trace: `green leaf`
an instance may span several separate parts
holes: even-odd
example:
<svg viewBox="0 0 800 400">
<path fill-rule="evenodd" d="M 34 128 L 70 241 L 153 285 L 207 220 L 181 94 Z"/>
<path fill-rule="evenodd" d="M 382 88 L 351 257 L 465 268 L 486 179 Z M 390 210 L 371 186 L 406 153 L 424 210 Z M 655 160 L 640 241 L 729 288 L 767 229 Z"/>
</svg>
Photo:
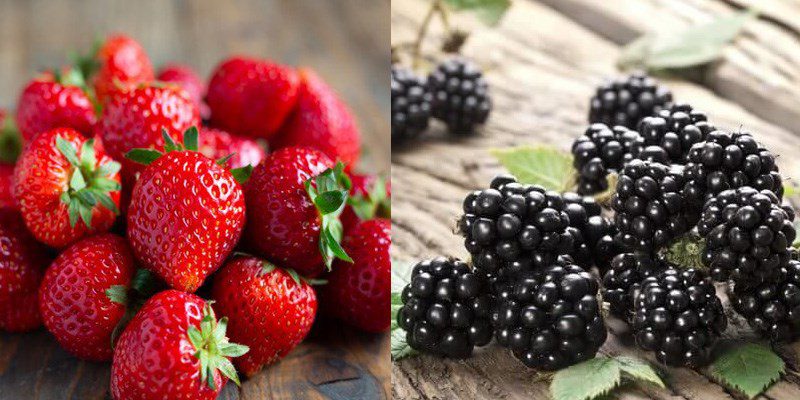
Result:
<svg viewBox="0 0 800 400">
<path fill-rule="evenodd" d="M 94 145 L 94 139 L 90 139 L 83 143 L 81 150 L 80 161 L 80 167 L 86 171 L 91 171 L 94 167 L 96 163 L 96 159 Z"/>
<path fill-rule="evenodd" d="M 65 86 L 74 86 L 82 88 L 87 87 L 86 82 L 82 73 L 79 68 L 69 68 L 65 74 L 61 75 L 56 75 L 56 81 Z"/>
<path fill-rule="evenodd" d="M 233 153 L 229 154 L 216 160 L 215 163 L 220 166 L 225 166 L 226 164 L 236 153 Z"/>
<path fill-rule="evenodd" d="M 301 281 L 300 277 L 297 272 L 293 269 L 286 269 L 286 271 L 297 285 L 301 285 Z"/>
<path fill-rule="evenodd" d="M 230 171 L 234 178 L 238 183 L 242 184 L 246 183 L 249 179 L 252 173 L 253 169 L 253 165 L 248 165 L 243 167 L 237 168 Z"/>
<path fill-rule="evenodd" d="M 625 46 L 618 61 L 619 66 L 623 68 L 644 68 L 653 71 L 691 67 L 708 63 L 718 58 L 727 44 L 736 38 L 746 23 L 756 15 L 755 11 L 751 10 L 723 17 L 703 25 L 689 27 L 679 32 L 662 32 L 646 34 Z"/>
<path fill-rule="evenodd" d="M 665 384 L 650 364 L 646 363 L 645 361 L 630 357 L 623 356 L 619 356 L 614 359 L 618 362 L 620 368 L 623 373 L 628 375 L 634 379 L 652 383 L 662 388 L 665 388 Z"/>
<path fill-rule="evenodd" d="M 232 343 L 226 343 L 220 347 L 220 354 L 224 356 L 233 358 L 241 356 L 245 354 L 249 351 L 249 347 L 244 345 Z"/>
<path fill-rule="evenodd" d="M 391 265 L 391 288 L 392 292 L 401 292 L 406 285 L 410 283 L 412 267 L 416 264 L 412 262 L 396 260 L 392 260 Z"/>
<path fill-rule="evenodd" d="M 184 146 L 187 150 L 194 151 L 198 151 L 198 134 L 199 136 L 198 130 L 196 126 L 192 126 L 185 131 L 183 135 L 183 140 Z"/>
<path fill-rule="evenodd" d="M 276 269 L 275 265 L 267 261 L 263 261 L 262 264 L 262 272 L 263 274 L 267 274 L 275 270 Z"/>
<path fill-rule="evenodd" d="M 479 19 L 486 24 L 492 26 L 496 25 L 500 20 L 511 4 L 511 0 L 444 0 L 446 4 L 447 4 L 456 10 L 460 10 L 474 12 Z"/>
<path fill-rule="evenodd" d="M 158 151 L 150 149 L 134 149 L 125 154 L 126 158 L 143 165 L 148 165 L 160 157 L 162 153 Z"/>
<path fill-rule="evenodd" d="M 127 304 L 128 298 L 127 294 L 128 290 L 126 286 L 122 285 L 114 285 L 105 290 L 106 296 L 113 302 L 118 304 L 125 305 Z"/>
<path fill-rule="evenodd" d="M 80 169 L 75 169 L 71 178 L 70 183 L 70 188 L 76 191 L 79 191 L 86 188 L 86 182 Z"/>
<path fill-rule="evenodd" d="M 789 182 L 785 182 L 783 187 L 784 189 L 784 197 L 787 198 L 791 198 L 796 196 L 797 194 L 797 189 L 795 185 L 793 183 Z"/>
<path fill-rule="evenodd" d="M 91 228 L 92 214 L 92 207 L 90 207 L 84 206 L 79 204 L 77 208 L 79 212 L 81 219 L 84 223 L 87 228 Z"/>
<path fill-rule="evenodd" d="M 102 191 L 98 190 L 92 190 L 95 196 L 104 207 L 111 211 L 116 215 L 119 215 L 120 213 L 119 209 L 108 194 Z"/>
<path fill-rule="evenodd" d="M 22 141 L 20 133 L 16 126 L 14 119 L 11 115 L 5 115 L 4 120 L 0 117 L 0 123 L 3 123 L 0 127 L 0 162 L 11 163 L 11 164 L 15 163 L 22 149 Z"/>
<path fill-rule="evenodd" d="M 229 359 L 222 357 L 217 358 L 216 367 L 223 375 L 227 377 L 232 381 L 238 386 L 242 386 L 240 381 L 237 373 L 233 365 Z"/>
<path fill-rule="evenodd" d="M 62 155 L 67 159 L 69 163 L 75 167 L 80 167 L 80 162 L 77 156 L 77 151 L 74 145 L 64 139 L 60 136 L 56 136 L 56 146 Z"/>
<path fill-rule="evenodd" d="M 785 370 L 785 365 L 783 360 L 769 348 L 763 345 L 750 343 L 728 350 L 718 358 L 710 367 L 710 372 L 716 379 L 733 388 L 740 391 L 750 398 L 753 398 L 762 392 L 781 377 Z"/>
<path fill-rule="evenodd" d="M 98 176 L 104 177 L 108 178 L 119 172 L 121 168 L 121 164 L 115 161 L 108 161 L 100 166 L 98 172 Z"/>
<path fill-rule="evenodd" d="M 162 128 L 162 137 L 165 143 L 164 148 L 164 152 L 166 153 L 179 150 L 180 146 L 175 142 L 169 134 L 166 128 Z"/>
<path fill-rule="evenodd" d="M 331 190 L 319 194 L 314 200 L 315 205 L 321 214 L 324 215 L 334 213 L 343 207 L 347 198 L 347 191 Z"/>
<path fill-rule="evenodd" d="M 517 177 L 521 183 L 532 184 L 538 184 L 550 190 L 563 191 L 569 189 L 573 182 L 572 158 L 570 154 L 551 147 L 543 146 L 524 146 L 508 149 L 492 149 L 491 153 L 509 172 Z"/>
<path fill-rule="evenodd" d="M 561 370 L 555 373 L 550 387 L 553 400 L 588 400 L 607 393 L 621 382 L 621 372 L 619 364 L 615 360 L 605 357 L 597 357 Z"/>
<path fill-rule="evenodd" d="M 72 201 L 72 199 L 69 203 L 68 208 L 68 213 L 70 224 L 71 227 L 75 227 L 79 218 L 78 202 L 76 201 Z"/>
<path fill-rule="evenodd" d="M 391 342 L 390 347 L 392 360 L 396 361 L 409 356 L 417 354 L 415 350 L 408 345 L 406 338 L 406 333 L 403 329 L 397 328 L 393 330 L 392 329 L 390 338 Z"/>
</svg>

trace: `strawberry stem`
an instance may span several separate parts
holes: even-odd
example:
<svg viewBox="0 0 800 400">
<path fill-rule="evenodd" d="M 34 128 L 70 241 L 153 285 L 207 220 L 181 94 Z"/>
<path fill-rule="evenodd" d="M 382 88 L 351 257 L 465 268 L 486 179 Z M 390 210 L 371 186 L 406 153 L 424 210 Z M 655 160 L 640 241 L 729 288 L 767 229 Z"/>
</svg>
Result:
<svg viewBox="0 0 800 400">
<path fill-rule="evenodd" d="M 317 176 L 305 181 L 305 188 L 312 202 L 316 207 L 321 217 L 321 224 L 319 246 L 326 267 L 330 271 L 333 261 L 337 258 L 353 263 L 353 261 L 340 244 L 343 234 L 343 228 L 339 217 L 347 202 L 351 185 L 350 179 L 344 171 L 345 165 L 339 161 L 334 168 L 329 168 Z"/>
<path fill-rule="evenodd" d="M 194 354 L 200 362 L 200 380 L 213 390 L 217 389 L 214 380 L 214 372 L 218 370 L 222 374 L 240 386 L 241 384 L 237 372 L 229 359 L 243 355 L 250 350 L 247 346 L 231 343 L 226 336 L 227 322 L 227 316 L 217 321 L 209 300 L 203 310 L 203 317 L 200 323 L 200 330 L 195 326 L 190 326 L 187 331 L 187 336 L 196 350 Z"/>
</svg>

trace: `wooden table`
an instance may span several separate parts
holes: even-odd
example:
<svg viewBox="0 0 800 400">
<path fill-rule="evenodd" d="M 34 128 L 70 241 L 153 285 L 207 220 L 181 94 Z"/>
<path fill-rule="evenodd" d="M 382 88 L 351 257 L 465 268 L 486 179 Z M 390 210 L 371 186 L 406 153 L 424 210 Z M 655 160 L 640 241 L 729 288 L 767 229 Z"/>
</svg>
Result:
<svg viewBox="0 0 800 400">
<path fill-rule="evenodd" d="M 213 0 L 169 1 L 152 0 L 122 1 L 91 0 L 81 1 L 0 0 L 0 107 L 13 108 L 20 90 L 36 71 L 63 63 L 70 49 L 86 49 L 96 36 L 110 32 L 125 32 L 138 39 L 148 51 L 155 65 L 178 61 L 192 66 L 206 76 L 221 59 L 232 54 L 248 54 L 270 58 L 287 64 L 313 67 L 339 91 L 355 112 L 364 138 L 365 155 L 362 169 L 375 172 L 388 172 L 390 146 L 387 110 L 390 102 L 387 80 L 389 31 L 386 23 L 390 1 L 239 0 L 222 2 Z M 281 362 L 243 383 L 241 390 L 230 384 L 221 399 L 365 399 L 388 398 L 390 388 L 388 335 L 369 335 L 360 333 L 328 320 L 315 327 L 309 338 Z M 64 352 L 44 330 L 24 335 L 0 334 L 0 399 L 108 399 L 109 364 L 79 361 Z"/>
<path fill-rule="evenodd" d="M 615 75 L 619 46 L 659 22 L 658 29 L 673 29 L 735 11 L 744 3 L 736 0 L 705 1 L 685 0 L 678 2 L 627 0 L 604 2 L 589 0 L 551 0 L 536 2 L 516 0 L 498 27 L 490 29 L 477 23 L 472 17 L 458 17 L 456 25 L 473 32 L 462 52 L 484 66 L 494 98 L 494 112 L 480 135 L 458 139 L 448 137 L 439 124 L 432 126 L 432 133 L 413 144 L 392 150 L 393 210 L 393 257 L 409 261 L 440 255 L 467 257 L 462 238 L 453 233 L 463 197 L 471 190 L 485 187 L 494 175 L 503 170 L 486 150 L 520 145 L 545 144 L 568 150 L 573 140 L 585 130 L 588 101 L 596 84 L 603 78 Z M 750 129 L 769 148 L 780 155 L 779 164 L 785 175 L 800 179 L 800 137 L 796 132 L 798 118 L 777 110 L 798 112 L 800 107 L 786 107 L 800 98 L 793 76 L 800 64 L 788 62 L 800 51 L 800 40 L 792 28 L 800 15 L 796 7 L 775 1 L 759 2 L 765 16 L 746 27 L 744 37 L 726 50 L 723 59 L 706 70 L 700 85 L 678 80 L 665 81 L 678 100 L 690 102 L 721 127 Z M 393 396 L 405 399 L 549 399 L 548 382 L 526 368 L 502 348 L 491 344 L 467 360 L 455 361 L 422 356 L 408 358 L 392 364 Z M 713 382 L 708 371 L 658 366 L 668 387 L 629 386 L 618 392 L 621 399 L 737 399 L 735 393 Z M 396 43 L 412 41 L 429 2 L 419 0 L 392 2 L 392 42 Z M 605 355 L 631 355 L 657 363 L 652 354 L 638 351 L 623 321 L 609 319 L 610 336 L 600 352 Z M 797 359 L 787 352 L 785 360 L 794 371 L 772 386 L 761 398 L 783 400 L 800 398 L 800 379 L 796 378 Z M 729 313 L 730 322 L 722 343 L 729 345 L 755 337 L 743 319 Z M 435 50 L 443 31 L 436 25 L 424 47 L 429 53 Z"/>
</svg>

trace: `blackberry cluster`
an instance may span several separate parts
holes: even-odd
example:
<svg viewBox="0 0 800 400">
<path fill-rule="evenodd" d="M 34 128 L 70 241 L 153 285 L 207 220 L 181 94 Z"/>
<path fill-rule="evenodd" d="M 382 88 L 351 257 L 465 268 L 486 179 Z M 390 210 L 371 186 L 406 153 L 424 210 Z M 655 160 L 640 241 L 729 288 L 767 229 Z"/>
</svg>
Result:
<svg viewBox="0 0 800 400">
<path fill-rule="evenodd" d="M 748 323 L 762 335 L 775 342 L 789 342 L 795 340 L 800 334 L 800 261 L 791 260 L 781 272 L 775 282 L 764 283 L 758 286 L 749 288 L 741 288 L 736 284 L 729 292 L 731 302 L 735 310 L 747 319 Z"/>
<path fill-rule="evenodd" d="M 618 231 L 617 238 L 626 249 L 651 252 L 666 245 L 672 239 L 688 231 L 696 220 L 696 214 L 686 206 L 684 197 L 681 192 L 683 185 L 683 178 L 680 172 L 659 163 L 639 160 L 632 160 L 624 166 L 619 175 L 616 191 L 611 201 L 611 205 L 616 214 L 614 220 Z"/>
<path fill-rule="evenodd" d="M 571 151 L 573 155 L 573 165 L 578 173 L 578 184 L 577 193 L 584 195 L 590 195 L 604 191 L 608 188 L 607 177 L 608 173 L 620 171 L 623 165 L 632 159 L 634 154 L 639 154 L 643 145 L 643 141 L 640 135 L 636 132 L 621 126 L 610 127 L 601 123 L 594 123 L 589 126 L 582 136 L 578 137 L 573 143 Z"/>
<path fill-rule="evenodd" d="M 766 282 L 774 281 L 789 261 L 789 253 L 788 248 L 795 238 L 796 234 L 792 221 L 794 214 L 779 206 L 780 202 L 776 195 L 768 190 L 759 191 L 749 186 L 733 190 L 725 190 L 707 202 L 697 227 L 699 234 L 706 239 L 706 247 L 703 257 L 703 263 L 710 268 L 711 276 L 718 281 L 734 280 L 740 287 L 757 285 Z"/>
<path fill-rule="evenodd" d="M 408 69 L 394 64 L 391 69 L 391 133 L 393 142 L 399 143 L 417 136 L 422 132 L 427 129 L 431 113 L 431 95 L 426 86 L 426 80 Z"/>
<path fill-rule="evenodd" d="M 685 171 L 686 181 L 685 194 L 693 203 L 702 202 L 711 198 L 722 191 L 747 186 L 760 190 L 769 190 L 773 192 L 781 199 L 783 192 L 782 179 L 775 161 L 775 156 L 759 144 L 749 133 L 739 132 L 732 133 L 717 130 L 708 133 L 705 141 L 696 144 L 690 149 Z"/>
<path fill-rule="evenodd" d="M 603 238 L 612 232 L 610 224 L 600 216 L 601 208 L 593 199 L 567 193 L 563 195 L 553 191 L 547 191 L 539 185 L 523 185 L 510 175 L 504 174 L 493 178 L 489 189 L 469 193 L 463 203 L 464 214 L 459 223 L 460 233 L 465 236 L 465 246 L 472 256 L 476 270 L 491 278 L 492 285 L 513 280 L 523 272 L 552 265 L 559 255 L 570 254 L 583 263 L 591 263 L 596 253 L 601 259 L 610 257 L 600 255 L 606 247 Z"/>
<path fill-rule="evenodd" d="M 597 298 L 598 284 L 593 277 L 579 266 L 571 264 L 569 257 L 561 257 L 555 264 L 539 271 L 527 273 L 509 287 L 509 291 L 498 296 L 502 299 L 492 313 L 492 322 L 498 343 L 511 349 L 514 355 L 528 367 L 549 370 L 556 370 L 594 357 L 600 347 L 605 341 L 607 334 Z"/>
<path fill-rule="evenodd" d="M 688 160 L 689 150 L 696 144 L 703 141 L 710 132 L 714 131 L 714 127 L 707 122 L 707 116 L 703 113 L 693 109 L 689 104 L 676 104 L 671 107 L 663 109 L 655 115 L 643 118 L 638 127 L 638 132 L 645 143 L 640 154 L 636 154 L 637 158 L 654 161 L 666 164 L 685 164 Z"/>
<path fill-rule="evenodd" d="M 699 367 L 707 363 L 714 344 L 727 326 L 727 320 L 721 303 L 715 292 L 713 282 L 700 271 L 695 269 L 679 270 L 671 267 L 656 275 L 646 278 L 641 284 L 641 288 L 635 298 L 633 325 L 637 344 L 643 349 L 654 352 L 659 362 L 672 366 Z"/>
<path fill-rule="evenodd" d="M 642 118 L 656 114 L 662 109 L 670 106 L 672 102 L 672 93 L 665 87 L 661 86 L 653 79 L 642 72 L 636 72 L 626 77 L 621 77 L 597 87 L 595 95 L 590 99 L 589 123 L 599 122 L 610 126 L 619 125 L 635 130 Z"/>
<path fill-rule="evenodd" d="M 462 58 L 452 58 L 442 63 L 429 75 L 427 83 L 429 91 L 432 95 L 432 115 L 447 124 L 449 131 L 453 133 L 464 134 L 473 132 L 476 125 L 485 123 L 492 109 L 492 103 L 487 84 L 480 69 L 473 63 Z"/>
<path fill-rule="evenodd" d="M 493 334 L 490 322 L 491 300 L 486 291 L 485 280 L 479 275 L 471 272 L 466 263 L 456 259 L 436 258 L 432 260 L 422 261 L 413 267 L 411 281 L 403 290 L 401 296 L 403 306 L 398 312 L 398 325 L 406 331 L 408 344 L 417 351 L 453 358 L 465 358 L 470 356 L 475 346 L 484 346 L 490 342 Z"/>
<path fill-rule="evenodd" d="M 622 253 L 615 256 L 611 261 L 611 267 L 603 277 L 603 287 L 601 292 L 603 301 L 609 303 L 609 311 L 614 315 L 628 322 L 631 318 L 634 308 L 634 298 L 641 285 L 646 278 L 657 275 L 664 270 L 663 264 L 649 254 L 641 253 Z"/>
</svg>

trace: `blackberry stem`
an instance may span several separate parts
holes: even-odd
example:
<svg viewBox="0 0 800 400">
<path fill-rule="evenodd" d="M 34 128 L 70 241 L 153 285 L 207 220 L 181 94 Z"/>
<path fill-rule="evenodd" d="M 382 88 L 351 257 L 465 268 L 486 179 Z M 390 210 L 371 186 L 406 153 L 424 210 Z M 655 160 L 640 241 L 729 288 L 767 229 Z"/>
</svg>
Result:
<svg viewBox="0 0 800 400">
<path fill-rule="evenodd" d="M 428 31 L 430 24 L 433 20 L 434 16 L 438 15 L 442 22 L 448 35 L 449 35 L 450 31 L 449 14 L 442 0 L 434 0 L 417 33 L 417 37 L 413 45 L 412 58 L 412 65 L 415 70 L 419 68 L 422 44 Z"/>
<path fill-rule="evenodd" d="M 668 246 L 660 251 L 661 253 L 669 263 L 681 269 L 687 269 L 692 268 L 705 271 L 708 269 L 702 261 L 702 257 L 705 246 L 705 240 L 696 234 L 691 232 L 676 239 Z"/>
</svg>

